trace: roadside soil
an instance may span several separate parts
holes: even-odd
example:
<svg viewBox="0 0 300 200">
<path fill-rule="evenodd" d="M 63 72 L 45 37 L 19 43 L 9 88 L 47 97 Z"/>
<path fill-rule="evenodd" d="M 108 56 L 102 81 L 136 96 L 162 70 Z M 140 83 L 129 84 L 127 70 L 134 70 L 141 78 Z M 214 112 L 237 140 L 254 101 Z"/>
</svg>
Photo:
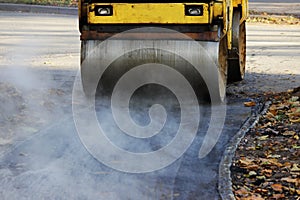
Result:
<svg viewBox="0 0 300 200">
<path fill-rule="evenodd" d="M 233 189 L 236 199 L 241 200 L 285 199 L 290 200 L 299 200 L 300 198 L 300 119 L 300 87 L 295 89 L 280 93 L 265 93 L 264 97 L 266 101 L 271 101 L 271 105 L 266 114 L 263 115 L 256 126 L 248 132 L 239 145 L 233 162 L 231 168 L 231 173 Z M 244 104 L 251 107 L 251 101 Z"/>
<path fill-rule="evenodd" d="M 252 93 L 250 88 L 245 94 L 251 99 L 262 98 L 265 102 L 270 100 L 271 104 L 266 114 L 261 117 L 257 125 L 247 133 L 240 143 L 236 151 L 231 168 L 231 175 L 234 195 L 237 200 L 252 200 L 275 199 L 300 200 L 300 142 L 299 138 L 300 134 L 300 87 L 293 89 L 290 89 L 284 92 L 272 91 L 264 92 L 257 90 Z M 248 23 L 265 24 L 292 25 L 296 26 L 300 24 L 300 18 L 292 16 L 271 15 L 267 13 L 253 13 L 253 11 L 247 21 Z M 245 102 L 245 106 L 255 106 L 255 101 Z M 300 81 L 295 80 L 297 85 L 300 86 Z M 285 81 L 288 87 L 291 81 Z M 291 76 L 286 79 L 292 81 Z M 276 69 L 271 70 L 276 72 Z"/>
<path fill-rule="evenodd" d="M 261 13 L 251 11 L 250 14 L 249 18 L 247 20 L 248 23 L 257 23 L 274 24 L 278 24 L 299 25 L 300 23 L 300 18 L 296 16 L 290 15 L 279 15 L 269 14 L 265 12 Z"/>
</svg>

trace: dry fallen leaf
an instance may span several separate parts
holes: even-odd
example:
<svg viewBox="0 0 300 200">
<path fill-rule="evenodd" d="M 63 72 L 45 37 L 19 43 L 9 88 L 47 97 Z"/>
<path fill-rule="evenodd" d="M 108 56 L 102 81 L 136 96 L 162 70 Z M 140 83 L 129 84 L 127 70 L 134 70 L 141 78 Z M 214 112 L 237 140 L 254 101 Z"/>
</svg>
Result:
<svg viewBox="0 0 300 200">
<path fill-rule="evenodd" d="M 241 198 L 241 200 L 263 200 L 265 199 L 261 197 L 261 195 L 256 194 L 258 195 L 253 194 L 250 196 L 245 198 Z"/>
<path fill-rule="evenodd" d="M 257 188 L 255 191 L 255 192 L 260 193 L 268 193 L 268 190 L 267 189 Z"/>
<path fill-rule="evenodd" d="M 273 106 L 270 106 L 269 111 L 273 116 L 277 115 L 277 110 L 275 105 L 271 105 Z"/>
<path fill-rule="evenodd" d="M 286 132 L 282 133 L 282 135 L 287 136 L 292 136 L 296 134 L 296 132 L 294 131 L 284 131 Z"/>
<path fill-rule="evenodd" d="M 256 103 L 254 101 L 250 101 L 248 102 L 244 102 L 244 106 L 247 107 L 251 107 L 256 106 Z"/>
<path fill-rule="evenodd" d="M 284 198 L 286 196 L 283 194 L 273 194 L 272 198 L 277 200 L 278 199 Z"/>
<path fill-rule="evenodd" d="M 253 165 L 254 163 L 253 162 L 254 160 L 249 159 L 245 157 L 242 157 L 239 161 L 240 164 L 245 167 L 246 166 Z"/>
<path fill-rule="evenodd" d="M 272 176 L 273 171 L 270 169 L 264 169 L 263 168 L 262 173 L 268 177 Z"/>
<path fill-rule="evenodd" d="M 283 165 L 280 163 L 279 163 L 277 159 L 273 159 L 259 158 L 261 164 L 264 165 L 273 165 L 278 167 L 282 167 Z"/>
<path fill-rule="evenodd" d="M 289 118 L 290 122 L 295 123 L 300 123 L 300 118 L 296 119 L 290 119 Z"/>
<path fill-rule="evenodd" d="M 255 164 L 251 164 L 251 165 L 244 166 L 243 168 L 250 170 L 256 170 L 260 167 L 259 166 Z"/>
<path fill-rule="evenodd" d="M 271 186 L 273 190 L 281 193 L 282 191 L 282 187 L 284 187 L 280 184 L 272 184 Z"/>
<path fill-rule="evenodd" d="M 296 186 L 300 185 L 300 178 L 295 178 L 287 177 L 283 177 L 285 178 L 281 178 L 281 180 L 289 183 L 294 183 Z"/>
<path fill-rule="evenodd" d="M 235 194 L 241 197 L 248 195 L 250 193 L 243 187 L 241 188 L 240 189 L 235 191 Z"/>
</svg>

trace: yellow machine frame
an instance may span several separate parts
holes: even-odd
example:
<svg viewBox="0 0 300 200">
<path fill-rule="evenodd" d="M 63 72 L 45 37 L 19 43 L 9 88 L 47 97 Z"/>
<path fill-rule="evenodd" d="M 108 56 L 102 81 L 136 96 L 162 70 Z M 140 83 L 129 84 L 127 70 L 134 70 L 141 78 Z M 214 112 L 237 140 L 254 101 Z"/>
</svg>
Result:
<svg viewBox="0 0 300 200">
<path fill-rule="evenodd" d="M 79 26 L 81 34 L 82 46 L 81 51 L 82 61 L 87 53 L 86 44 L 96 41 L 102 41 L 121 32 L 123 33 L 120 39 L 155 39 L 180 40 L 183 38 L 176 38 L 179 34 L 151 33 L 145 37 L 145 33 L 134 32 L 124 33 L 127 30 L 139 30 L 140 27 L 159 27 L 171 29 L 182 33 L 197 41 L 206 42 L 218 42 L 218 55 L 214 55 L 216 62 L 225 84 L 227 80 L 230 82 L 239 81 L 244 78 L 246 58 L 246 26 L 245 22 L 248 15 L 248 0 L 203 0 L 193 1 L 187 0 L 180 2 L 180 0 L 169 1 L 165 2 L 156 0 L 151 0 L 149 3 L 144 0 L 129 0 L 126 4 L 126 0 L 122 1 L 110 0 L 79 0 Z M 201 8 L 201 14 L 196 15 L 192 15 L 187 8 L 191 8 L 196 7 Z M 104 8 L 111 8 L 111 12 L 102 15 L 99 10 Z"/>
<path fill-rule="evenodd" d="M 232 48 L 232 23 L 233 13 L 235 9 L 240 9 L 242 14 L 240 21 L 240 24 L 246 21 L 246 20 L 248 16 L 248 0 L 232 0 L 226 1 L 224 0 L 223 3 L 223 22 L 224 26 L 223 33 L 226 34 L 227 34 L 228 49 L 231 50 Z M 228 16 L 230 17 L 225 17 Z"/>
<path fill-rule="evenodd" d="M 229 50 L 232 48 L 232 22 L 233 11 L 236 9 L 241 9 L 242 16 L 240 22 L 243 23 L 246 19 L 248 15 L 248 0 L 222 0 L 212 1 L 209 3 L 187 3 L 97 3 L 87 3 L 83 0 L 80 0 L 79 5 L 79 20 L 81 21 L 85 15 L 86 23 L 91 25 L 124 24 L 179 24 L 183 25 L 194 24 L 208 25 L 214 23 L 214 21 L 221 20 L 223 21 L 223 36 L 227 35 L 227 46 Z M 203 5 L 203 14 L 200 16 L 185 16 L 184 9 L 186 5 Z M 113 7 L 114 12 L 112 16 L 96 16 L 93 10 L 98 5 L 109 5 Z"/>
<path fill-rule="evenodd" d="M 112 5 L 114 9 L 114 12 L 112 16 L 96 16 L 94 12 L 91 12 L 88 16 L 88 23 L 95 24 L 119 24 L 120 22 L 130 24 L 147 24 L 151 23 L 162 24 L 195 24 L 199 23 L 203 24 L 207 24 L 210 22 L 209 17 L 209 8 L 208 4 L 191 4 L 175 3 L 171 4 L 167 3 L 125 3 L 101 4 L 98 3 L 90 5 L 89 9 L 93 10 L 97 5 Z M 203 5 L 203 15 L 195 17 L 189 16 L 185 16 L 184 11 L 184 5 Z"/>
</svg>

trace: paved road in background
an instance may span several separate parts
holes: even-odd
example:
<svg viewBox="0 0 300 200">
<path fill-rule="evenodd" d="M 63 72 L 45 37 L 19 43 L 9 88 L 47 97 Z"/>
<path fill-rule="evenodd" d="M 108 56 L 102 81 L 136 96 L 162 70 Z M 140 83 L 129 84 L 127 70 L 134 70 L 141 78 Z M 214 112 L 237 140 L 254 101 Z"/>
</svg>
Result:
<svg viewBox="0 0 300 200">
<path fill-rule="evenodd" d="M 261 12 L 265 12 L 269 13 L 283 15 L 281 14 L 290 15 L 295 15 L 299 17 L 300 15 L 300 1 L 298 0 L 249 0 L 249 9 L 253 11 Z"/>
<path fill-rule="evenodd" d="M 31 117 L 47 125 L 32 127 L 25 123 L 15 124 L 11 123 L 10 130 L 6 130 L 11 134 L 12 141 L 5 147 L 0 155 L 0 199 L 124 199 L 218 199 L 217 183 L 218 175 L 218 165 L 226 145 L 250 113 L 250 108 L 243 107 L 243 101 L 249 100 L 230 95 L 228 101 L 226 122 L 221 136 L 217 144 L 211 153 L 203 159 L 198 159 L 198 152 L 206 132 L 200 132 L 187 152 L 179 159 L 169 167 L 152 173 L 144 174 L 129 174 L 116 171 L 101 164 L 88 153 L 78 138 L 72 117 L 71 102 L 72 83 L 79 67 L 79 34 L 77 28 L 77 16 L 35 14 L 25 13 L 0 12 L 1 41 L 0 46 L 0 78 L 1 82 L 9 83 L 18 89 L 25 100 L 25 122 Z M 283 86 L 291 80 L 284 80 L 290 78 L 295 81 L 291 83 L 297 85 L 300 74 L 296 65 L 291 64 L 299 62 L 299 26 L 284 27 L 271 25 L 259 25 L 249 24 L 247 76 L 238 88 L 242 88 L 246 91 L 252 92 L 261 84 L 268 77 L 272 82 L 268 83 L 270 87 L 258 88 L 262 90 L 285 90 L 292 85 Z M 203 116 L 203 127 L 209 120 L 209 110 L 204 105 Z M 285 66 L 286 70 L 282 72 L 281 68 Z M 263 69 L 268 69 L 267 75 Z M 229 87 L 235 89 L 235 84 Z"/>
<path fill-rule="evenodd" d="M 253 24 L 249 23 L 247 30 L 247 60 L 245 80 L 238 84 L 238 90 L 243 90 L 246 94 L 255 93 L 262 93 L 268 91 L 280 92 L 285 91 L 291 88 L 299 87 L 300 83 L 300 25 L 283 25 L 261 24 Z M 233 89 L 235 87 L 229 87 L 229 89 Z"/>
</svg>

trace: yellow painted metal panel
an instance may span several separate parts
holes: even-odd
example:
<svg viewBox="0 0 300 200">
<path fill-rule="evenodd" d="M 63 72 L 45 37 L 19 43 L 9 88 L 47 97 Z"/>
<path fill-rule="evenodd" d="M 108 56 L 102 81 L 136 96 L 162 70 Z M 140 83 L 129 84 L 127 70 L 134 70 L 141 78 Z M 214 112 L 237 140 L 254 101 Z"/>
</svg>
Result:
<svg viewBox="0 0 300 200">
<path fill-rule="evenodd" d="M 238 7 L 238 5 L 241 5 L 242 1 L 243 0 L 232 0 L 232 3 L 233 7 Z"/>
<path fill-rule="evenodd" d="M 215 19 L 219 19 L 217 18 L 222 17 L 223 13 L 223 3 L 221 2 L 215 2 L 212 7 L 213 13 L 213 18 Z"/>
<path fill-rule="evenodd" d="M 243 23 L 247 18 L 249 14 L 248 11 L 248 0 L 242 0 L 242 14 L 241 23 Z"/>
<path fill-rule="evenodd" d="M 119 23 L 128 24 L 152 23 L 165 24 L 208 24 L 210 20 L 209 17 L 209 8 L 208 4 L 200 3 L 163 3 L 108 3 L 100 4 L 96 3 L 89 6 L 88 19 L 88 23 L 95 24 L 121 24 Z M 113 16 L 96 16 L 93 8 L 97 5 L 113 5 Z M 185 5 L 203 5 L 203 16 L 185 16 Z"/>
</svg>

